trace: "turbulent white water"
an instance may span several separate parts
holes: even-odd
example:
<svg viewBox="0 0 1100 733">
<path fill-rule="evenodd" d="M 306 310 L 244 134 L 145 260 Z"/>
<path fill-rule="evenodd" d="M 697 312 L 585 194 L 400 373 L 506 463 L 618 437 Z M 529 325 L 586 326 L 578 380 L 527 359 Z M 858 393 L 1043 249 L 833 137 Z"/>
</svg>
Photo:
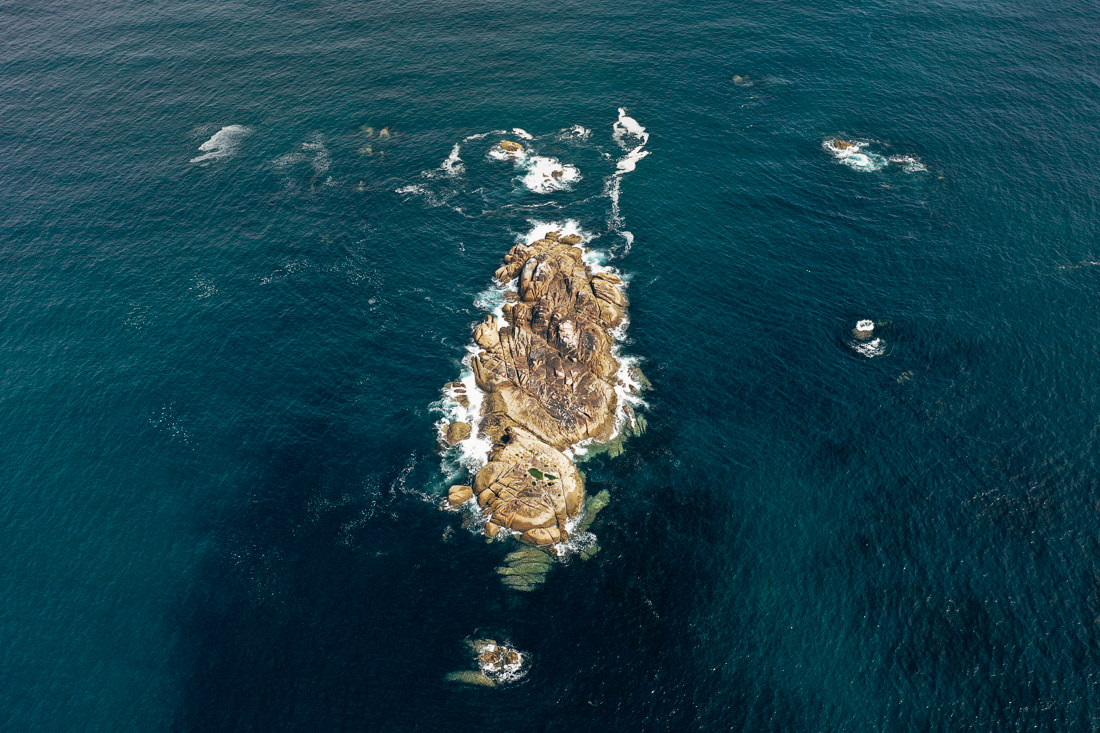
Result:
<svg viewBox="0 0 1100 733">
<path fill-rule="evenodd" d="M 204 154 L 193 158 L 188 162 L 195 163 L 204 163 L 225 158 L 234 154 L 239 146 L 240 140 L 252 132 L 250 127 L 234 124 L 223 127 L 197 148 Z"/>
<path fill-rule="evenodd" d="M 634 241 L 634 235 L 628 230 L 624 229 L 620 206 L 621 189 L 623 176 L 635 170 L 638 162 L 649 154 L 645 147 L 649 140 L 649 135 L 645 128 L 635 119 L 626 114 L 625 108 L 619 108 L 617 121 L 612 125 L 614 139 L 626 153 L 617 160 L 615 173 L 609 176 L 605 185 L 605 193 L 610 200 L 611 206 L 607 224 L 609 231 L 617 231 L 624 242 L 623 254 L 629 253 Z"/>
<path fill-rule="evenodd" d="M 914 155 L 894 155 L 888 156 L 872 151 L 873 148 L 881 149 L 883 145 L 867 140 L 844 140 L 834 137 L 823 140 L 822 147 L 827 151 L 839 162 L 854 170 L 865 172 L 873 172 L 882 170 L 890 164 L 898 165 L 903 172 L 910 173 L 926 172 L 928 168 Z"/>
</svg>

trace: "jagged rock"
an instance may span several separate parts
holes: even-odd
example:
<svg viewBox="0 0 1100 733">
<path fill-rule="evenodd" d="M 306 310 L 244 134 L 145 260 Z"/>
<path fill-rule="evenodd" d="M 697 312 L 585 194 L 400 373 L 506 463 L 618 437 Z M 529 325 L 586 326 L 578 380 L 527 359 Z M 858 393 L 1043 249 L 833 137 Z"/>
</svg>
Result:
<svg viewBox="0 0 1100 733">
<path fill-rule="evenodd" d="M 507 140 L 502 140 L 500 144 L 501 149 L 507 152 L 522 152 L 524 149 L 522 145 L 516 142 Z"/>
<path fill-rule="evenodd" d="M 833 147 L 837 150 L 845 150 L 849 148 L 853 147 L 854 144 L 848 141 L 838 138 L 832 141 Z"/>
<path fill-rule="evenodd" d="M 469 423 L 461 422 L 451 422 L 446 429 L 445 440 L 450 445 L 454 445 L 470 437 L 471 433 L 471 427 Z"/>
<path fill-rule="evenodd" d="M 458 506 L 465 503 L 473 498 L 473 491 L 470 486 L 462 485 L 455 485 L 450 488 L 448 495 L 448 501 L 451 506 Z"/>
</svg>

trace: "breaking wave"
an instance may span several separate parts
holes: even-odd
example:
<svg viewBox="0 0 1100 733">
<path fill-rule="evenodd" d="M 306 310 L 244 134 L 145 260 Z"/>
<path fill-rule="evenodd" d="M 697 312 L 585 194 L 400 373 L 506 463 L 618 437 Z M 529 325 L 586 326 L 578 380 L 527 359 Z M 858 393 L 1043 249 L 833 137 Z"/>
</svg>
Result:
<svg viewBox="0 0 1100 733">
<path fill-rule="evenodd" d="M 204 154 L 190 159 L 189 163 L 205 163 L 225 158 L 234 154 L 239 146 L 240 140 L 252 132 L 250 127 L 234 124 L 223 127 L 197 148 Z"/>
</svg>

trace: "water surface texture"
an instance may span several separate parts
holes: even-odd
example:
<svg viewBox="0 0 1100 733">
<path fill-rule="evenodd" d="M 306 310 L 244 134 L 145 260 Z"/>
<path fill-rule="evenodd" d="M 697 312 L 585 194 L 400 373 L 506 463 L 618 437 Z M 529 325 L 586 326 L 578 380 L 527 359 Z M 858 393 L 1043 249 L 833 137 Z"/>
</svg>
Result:
<svg viewBox="0 0 1100 733">
<path fill-rule="evenodd" d="M 0 412 L 0 728 L 13 731 L 436 730 L 776 731 L 1083 730 L 1100 728 L 1100 390 L 1100 236 L 1100 58 L 1095 4 L 952 0 L 776 3 L 313 1 L 39 2 L 0 4 L 2 408 Z M 555 569 L 535 593 L 509 593 L 493 571 L 504 553 L 437 508 L 451 478 L 435 444 L 440 386 L 460 375 L 472 324 L 483 318 L 491 275 L 516 239 L 542 224 L 575 224 L 629 281 L 631 323 L 624 346 L 650 377 L 646 435 L 585 464 L 590 494 L 607 488 L 613 500 L 592 525 L 603 552 Z M 523 679 L 495 690 L 452 685 L 444 675 L 470 666 L 466 638 L 507 640 L 533 660 Z M 574 168 L 559 187 L 488 154 L 517 127 L 538 154 Z M 620 107 L 650 134 L 645 155 L 621 171 Z M 874 321 L 873 341 L 852 334 L 862 319 Z"/>
</svg>

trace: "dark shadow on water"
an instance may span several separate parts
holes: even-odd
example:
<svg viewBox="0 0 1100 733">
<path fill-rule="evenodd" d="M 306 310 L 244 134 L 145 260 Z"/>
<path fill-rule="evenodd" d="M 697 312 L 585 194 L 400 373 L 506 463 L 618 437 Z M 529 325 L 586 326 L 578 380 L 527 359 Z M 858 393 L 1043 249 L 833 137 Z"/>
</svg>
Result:
<svg viewBox="0 0 1100 733">
<path fill-rule="evenodd" d="M 213 551 L 200 569 L 188 605 L 181 611 L 182 640 L 177 654 L 184 694 L 173 728 L 181 731 L 206 730 L 467 730 L 488 725 L 528 729 L 685 730 L 699 727 L 697 717 L 717 682 L 701 672 L 697 653 L 701 642 L 693 614 L 705 580 L 691 558 L 687 531 L 699 534 L 697 516 L 712 510 L 717 496 L 705 492 L 689 497 L 668 488 L 676 472 L 657 439 L 636 441 L 624 462 L 607 462 L 590 476 L 590 491 L 609 488 L 614 500 L 593 526 L 603 550 L 594 560 L 555 568 L 545 586 L 528 596 L 504 590 L 493 569 L 507 548 L 490 545 L 458 527 L 459 520 L 411 492 L 439 466 L 429 443 L 393 437 L 386 445 L 365 446 L 352 432 L 319 420 L 283 432 L 296 440 L 274 447 L 244 509 L 224 527 Z M 471 667 L 463 641 L 480 634 L 509 640 L 535 660 L 527 677 L 513 686 L 495 689 L 468 688 L 444 682 L 445 673 Z"/>
</svg>

